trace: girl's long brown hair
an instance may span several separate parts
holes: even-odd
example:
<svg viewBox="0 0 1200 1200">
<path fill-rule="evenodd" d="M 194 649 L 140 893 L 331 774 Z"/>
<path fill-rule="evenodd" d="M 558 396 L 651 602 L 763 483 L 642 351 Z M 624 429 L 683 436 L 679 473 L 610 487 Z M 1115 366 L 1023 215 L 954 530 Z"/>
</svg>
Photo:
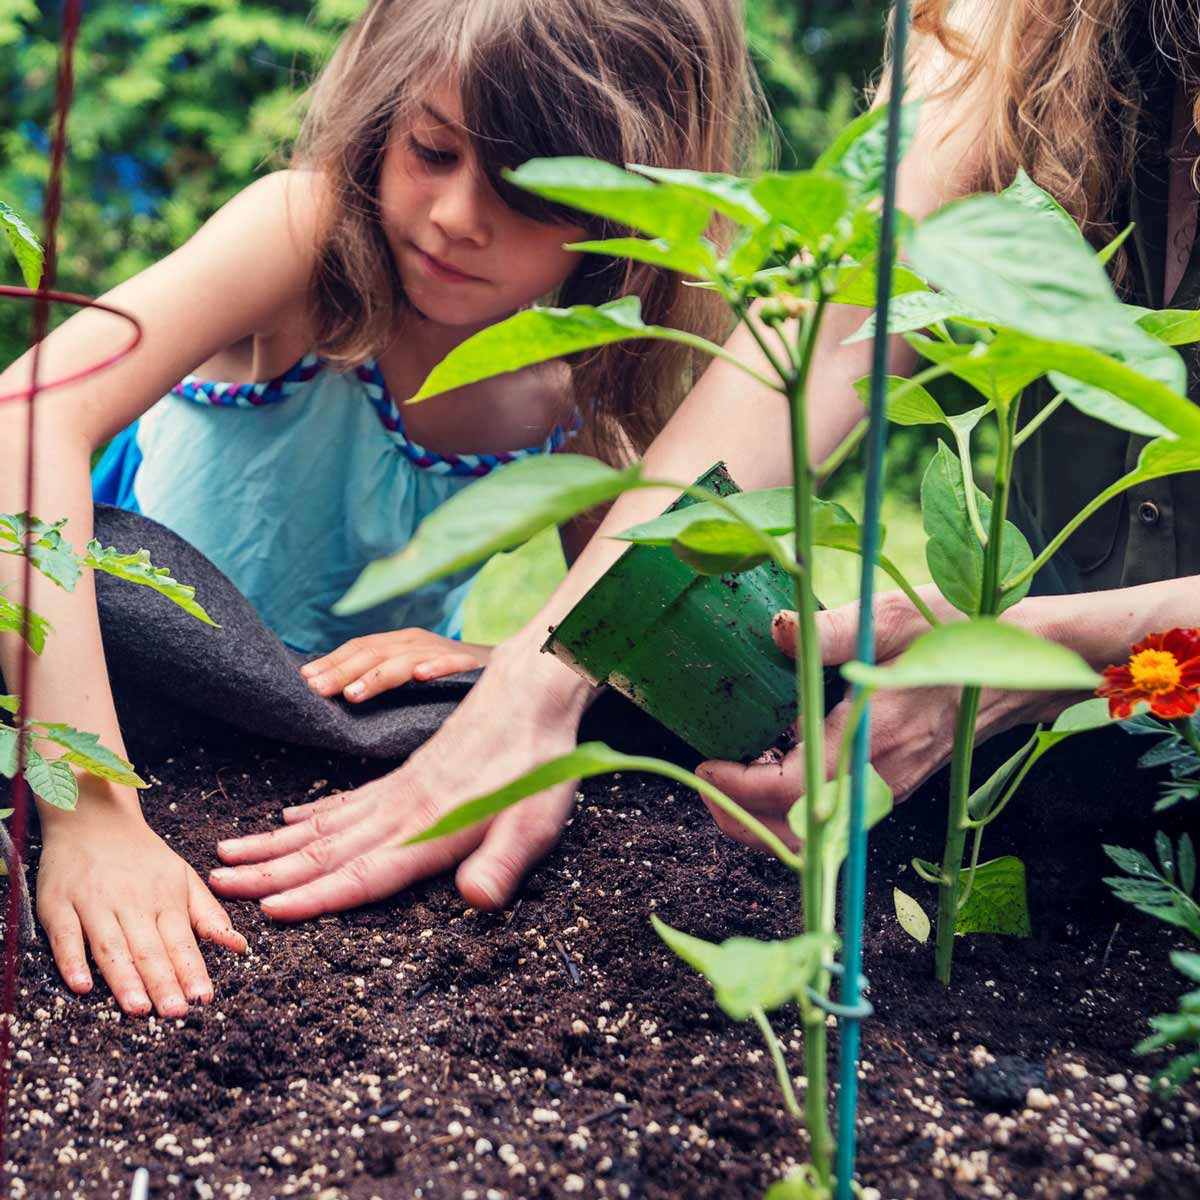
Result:
<svg viewBox="0 0 1200 1200">
<path fill-rule="evenodd" d="M 1113 234 L 1112 216 L 1120 191 L 1129 177 L 1137 147 L 1134 131 L 1142 101 L 1127 53 L 1133 33 L 1147 25 L 1156 50 L 1183 81 L 1195 87 L 1200 36 L 1200 0 L 914 0 L 912 25 L 917 38 L 935 39 L 956 64 L 945 84 L 949 93 L 983 107 L 982 138 L 973 155 L 977 176 L 965 182 L 968 190 L 997 190 L 1009 184 L 1020 166 L 1067 209 L 1094 242 L 1102 242 Z M 1200 95 L 1196 96 L 1193 120 L 1200 128 Z"/>
<path fill-rule="evenodd" d="M 315 83 L 295 154 L 296 163 L 322 173 L 330 198 L 310 291 L 319 353 L 346 367 L 384 349 L 404 296 L 378 216 L 378 180 L 389 131 L 419 100 L 430 81 L 458 80 L 467 130 L 487 179 L 508 204 L 539 219 L 585 224 L 591 237 L 613 237 L 615 227 L 542 202 L 506 184 L 500 171 L 540 156 L 583 155 L 622 165 L 629 162 L 710 171 L 738 171 L 760 141 L 763 109 L 744 48 L 741 0 L 372 0 Z M 610 460 L 646 448 L 703 365 L 698 352 L 666 342 L 640 341 L 605 348 L 572 360 L 573 389 L 591 446 Z M 720 341 L 729 329 L 720 299 L 661 269 L 586 255 L 556 297 L 559 304 L 600 303 L 628 293 L 640 296 L 646 322 L 674 326 Z"/>
</svg>

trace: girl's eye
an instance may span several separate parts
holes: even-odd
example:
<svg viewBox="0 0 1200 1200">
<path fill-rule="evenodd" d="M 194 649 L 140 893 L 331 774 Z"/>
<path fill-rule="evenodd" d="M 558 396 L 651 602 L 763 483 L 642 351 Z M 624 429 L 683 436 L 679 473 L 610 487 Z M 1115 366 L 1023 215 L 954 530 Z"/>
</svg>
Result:
<svg viewBox="0 0 1200 1200">
<path fill-rule="evenodd" d="M 410 149 L 415 156 L 423 162 L 431 166 L 444 167 L 452 165 L 458 160 L 456 152 L 443 150 L 426 145 L 410 135 L 409 140 Z"/>
</svg>

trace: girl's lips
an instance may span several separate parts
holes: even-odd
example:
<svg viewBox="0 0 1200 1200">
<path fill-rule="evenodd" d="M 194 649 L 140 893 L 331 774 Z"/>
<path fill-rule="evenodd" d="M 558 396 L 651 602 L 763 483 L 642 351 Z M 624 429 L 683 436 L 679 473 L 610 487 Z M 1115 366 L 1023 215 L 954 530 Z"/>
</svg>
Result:
<svg viewBox="0 0 1200 1200">
<path fill-rule="evenodd" d="M 415 247 L 420 263 L 427 274 L 436 279 L 446 282 L 483 282 L 480 278 L 460 271 L 423 251 L 419 247 Z"/>
</svg>

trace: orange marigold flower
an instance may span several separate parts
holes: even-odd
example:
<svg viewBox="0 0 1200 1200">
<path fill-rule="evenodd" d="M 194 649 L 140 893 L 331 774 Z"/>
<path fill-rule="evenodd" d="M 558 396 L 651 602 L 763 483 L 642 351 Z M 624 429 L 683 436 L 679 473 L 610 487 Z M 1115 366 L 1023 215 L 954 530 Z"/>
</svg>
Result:
<svg viewBox="0 0 1200 1200">
<path fill-rule="evenodd" d="M 1102 672 L 1104 681 L 1096 695 L 1108 698 L 1110 716 L 1119 719 L 1129 718 L 1136 704 L 1145 700 L 1154 715 L 1167 719 L 1191 716 L 1200 706 L 1200 629 L 1192 628 L 1149 634 L 1144 640 L 1133 646 L 1128 664 L 1108 667 Z"/>
</svg>

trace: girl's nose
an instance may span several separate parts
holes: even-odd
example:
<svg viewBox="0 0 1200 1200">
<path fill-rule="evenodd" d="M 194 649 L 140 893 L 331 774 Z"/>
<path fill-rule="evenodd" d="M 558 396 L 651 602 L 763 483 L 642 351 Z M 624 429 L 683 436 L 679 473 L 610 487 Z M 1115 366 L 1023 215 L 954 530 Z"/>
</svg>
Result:
<svg viewBox="0 0 1200 1200">
<path fill-rule="evenodd" d="M 430 220 L 439 227 L 449 241 L 469 240 L 482 248 L 491 242 L 492 235 L 492 222 L 490 218 L 486 184 L 470 170 L 460 170 L 447 180 L 434 198 L 430 212 Z"/>
</svg>

